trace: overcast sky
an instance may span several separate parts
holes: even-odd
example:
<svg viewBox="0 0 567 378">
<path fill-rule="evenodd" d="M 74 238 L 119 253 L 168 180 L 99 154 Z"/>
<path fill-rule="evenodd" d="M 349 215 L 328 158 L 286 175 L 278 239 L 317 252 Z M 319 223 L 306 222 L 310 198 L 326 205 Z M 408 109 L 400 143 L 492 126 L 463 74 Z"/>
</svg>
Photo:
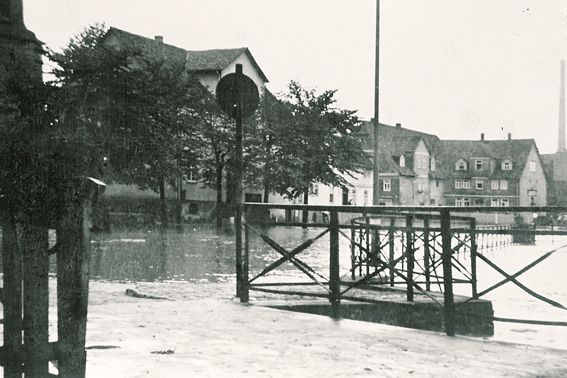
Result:
<svg viewBox="0 0 567 378">
<path fill-rule="evenodd" d="M 542 154 L 557 151 L 557 129 L 559 121 L 559 95 L 560 61 L 567 59 L 567 0 L 381 0 L 380 71 L 380 121 L 389 124 L 402 123 L 403 127 L 438 135 L 441 139 L 478 139 L 483 132 L 487 139 L 503 139 L 511 132 L 513 138 L 534 138 Z M 165 42 L 189 50 L 248 47 L 270 82 L 267 86 L 275 93 L 283 91 L 291 79 L 318 90 L 337 89 L 338 107 L 357 110 L 360 117 L 369 121 L 374 113 L 374 96 L 376 0 L 28 0 L 24 0 L 25 25 L 50 47 L 57 50 L 90 24 L 102 23 L 150 38 L 161 34 Z"/>
</svg>

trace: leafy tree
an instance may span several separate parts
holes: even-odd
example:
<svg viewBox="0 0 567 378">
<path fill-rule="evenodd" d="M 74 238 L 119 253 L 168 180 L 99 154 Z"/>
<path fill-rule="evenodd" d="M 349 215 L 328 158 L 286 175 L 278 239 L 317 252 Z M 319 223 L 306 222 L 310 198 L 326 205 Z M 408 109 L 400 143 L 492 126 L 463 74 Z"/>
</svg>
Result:
<svg viewBox="0 0 567 378">
<path fill-rule="evenodd" d="M 65 107 L 74 111 L 73 120 L 79 119 L 88 128 L 104 135 L 100 140 L 103 154 L 107 156 L 115 173 L 115 178 L 124 183 L 136 184 L 142 189 L 149 188 L 159 193 L 162 205 L 161 217 L 163 225 L 167 224 L 165 189 L 167 183 L 175 185 L 180 172 L 179 162 L 183 149 L 182 141 L 191 135 L 192 107 L 201 93 L 198 81 L 187 73 L 184 58 L 169 54 L 163 45 L 153 45 L 142 48 L 134 46 L 115 47 L 104 43 L 106 32 L 104 27 L 96 25 L 87 29 L 73 40 L 62 53 L 51 53 L 50 58 L 58 65 L 54 71 L 56 82 L 69 100 Z"/>
<path fill-rule="evenodd" d="M 326 185 L 343 187 L 349 185 L 345 177 L 360 171 L 362 164 L 369 164 L 369 157 L 363 152 L 362 141 L 365 136 L 362 131 L 360 122 L 355 111 L 334 108 L 336 90 L 326 91 L 319 95 L 313 90 L 304 89 L 299 83 L 293 81 L 288 86 L 289 92 L 278 97 L 265 95 L 263 109 L 263 127 L 257 140 L 263 140 L 262 175 L 265 192 L 273 191 L 290 199 L 304 196 L 304 203 L 308 203 L 309 188 L 312 183 L 321 183 Z"/>
</svg>

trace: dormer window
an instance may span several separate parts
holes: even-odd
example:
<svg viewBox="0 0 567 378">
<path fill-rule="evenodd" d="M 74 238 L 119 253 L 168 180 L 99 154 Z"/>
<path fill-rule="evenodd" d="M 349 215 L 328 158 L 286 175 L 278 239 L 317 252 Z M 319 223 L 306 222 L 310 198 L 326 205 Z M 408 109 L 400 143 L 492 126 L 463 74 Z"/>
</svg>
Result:
<svg viewBox="0 0 567 378">
<path fill-rule="evenodd" d="M 401 154 L 399 163 L 400 167 L 405 167 L 405 157 L 406 156 L 402 155 Z"/>
<path fill-rule="evenodd" d="M 502 170 L 507 170 L 505 171 L 512 170 L 512 162 L 509 160 L 504 160 L 502 163 L 502 167 L 501 165 Z"/>
<path fill-rule="evenodd" d="M 467 163 L 465 160 L 461 159 L 456 163 L 455 168 L 455 170 L 460 171 L 466 171 L 467 169 Z"/>
<path fill-rule="evenodd" d="M 477 171 L 482 170 L 483 170 L 483 161 L 478 159 L 476 160 L 475 161 L 475 167 Z"/>
<path fill-rule="evenodd" d="M 430 165 L 431 165 L 430 169 L 431 171 L 435 171 L 435 159 L 432 157 L 430 161 Z"/>
</svg>

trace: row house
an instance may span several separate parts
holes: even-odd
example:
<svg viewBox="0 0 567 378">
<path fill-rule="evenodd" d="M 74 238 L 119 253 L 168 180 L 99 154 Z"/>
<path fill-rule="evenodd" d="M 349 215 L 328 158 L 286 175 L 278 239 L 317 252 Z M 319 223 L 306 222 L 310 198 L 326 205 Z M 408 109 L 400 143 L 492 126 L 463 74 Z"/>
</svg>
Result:
<svg viewBox="0 0 567 378">
<path fill-rule="evenodd" d="M 444 195 L 445 204 L 451 206 L 477 206 L 498 207 L 521 206 L 546 206 L 546 177 L 537 147 L 533 139 L 514 140 L 509 133 L 507 140 L 487 141 L 481 134 L 481 140 L 471 141 L 440 141 L 438 151 L 438 160 L 445 176 Z"/>
</svg>

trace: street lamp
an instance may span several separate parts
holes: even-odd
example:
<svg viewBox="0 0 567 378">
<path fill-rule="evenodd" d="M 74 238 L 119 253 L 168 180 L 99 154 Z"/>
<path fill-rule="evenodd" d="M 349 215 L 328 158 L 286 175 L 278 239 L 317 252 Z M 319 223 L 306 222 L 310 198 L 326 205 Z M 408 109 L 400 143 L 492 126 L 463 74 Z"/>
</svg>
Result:
<svg viewBox="0 0 567 378">
<path fill-rule="evenodd" d="M 537 194 L 537 190 L 533 188 L 529 189 L 528 189 L 527 193 L 531 198 L 531 206 L 535 206 L 534 199 Z"/>
</svg>

